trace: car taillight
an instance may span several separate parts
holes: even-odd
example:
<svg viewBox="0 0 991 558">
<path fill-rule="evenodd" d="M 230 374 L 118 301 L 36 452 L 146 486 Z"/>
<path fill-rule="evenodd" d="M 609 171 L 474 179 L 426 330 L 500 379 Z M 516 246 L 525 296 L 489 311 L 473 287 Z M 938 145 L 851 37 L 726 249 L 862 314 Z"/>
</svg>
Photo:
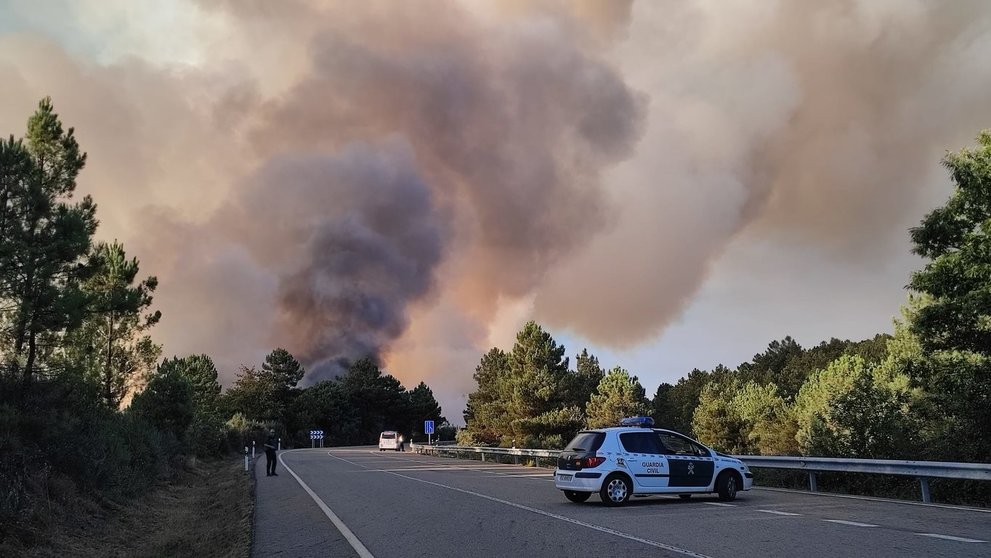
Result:
<svg viewBox="0 0 991 558">
<path fill-rule="evenodd" d="M 605 461 L 605 457 L 592 456 L 594 457 L 586 457 L 581 460 L 581 466 L 584 468 L 594 468 L 600 465 Z"/>
</svg>

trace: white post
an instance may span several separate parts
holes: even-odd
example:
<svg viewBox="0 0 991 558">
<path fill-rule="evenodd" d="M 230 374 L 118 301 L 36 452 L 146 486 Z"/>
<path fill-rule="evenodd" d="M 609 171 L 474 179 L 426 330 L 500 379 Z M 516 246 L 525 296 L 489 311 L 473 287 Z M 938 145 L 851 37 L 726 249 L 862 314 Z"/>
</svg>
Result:
<svg viewBox="0 0 991 558">
<path fill-rule="evenodd" d="M 249 471 L 248 447 L 246 445 L 244 448 L 244 458 L 245 472 Z"/>
<path fill-rule="evenodd" d="M 432 444 L 431 443 L 431 433 L 428 433 L 428 445 Z"/>
<path fill-rule="evenodd" d="M 252 444 L 251 455 L 252 459 L 255 459 L 255 449 L 256 443 L 253 439 Z"/>
<path fill-rule="evenodd" d="M 281 438 L 278 438 L 278 448 L 277 446 L 278 451 L 281 451 Z"/>
</svg>

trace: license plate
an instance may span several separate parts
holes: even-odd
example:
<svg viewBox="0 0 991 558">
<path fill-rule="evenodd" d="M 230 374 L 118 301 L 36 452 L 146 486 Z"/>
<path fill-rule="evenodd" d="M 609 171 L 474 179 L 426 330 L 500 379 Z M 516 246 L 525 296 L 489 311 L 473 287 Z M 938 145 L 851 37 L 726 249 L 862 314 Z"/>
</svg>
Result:
<svg viewBox="0 0 991 558">
<path fill-rule="evenodd" d="M 561 481 L 570 481 L 574 478 L 572 474 L 559 474 L 558 476 L 558 480 Z"/>
</svg>

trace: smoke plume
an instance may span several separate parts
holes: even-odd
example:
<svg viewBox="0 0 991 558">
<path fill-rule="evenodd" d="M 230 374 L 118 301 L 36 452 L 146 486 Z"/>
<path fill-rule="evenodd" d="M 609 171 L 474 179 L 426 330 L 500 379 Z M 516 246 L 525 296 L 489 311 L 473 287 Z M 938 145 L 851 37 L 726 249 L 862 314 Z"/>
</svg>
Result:
<svg viewBox="0 0 991 558">
<path fill-rule="evenodd" d="M 303 359 L 311 381 L 337 374 L 348 361 L 370 354 L 405 381 L 439 381 L 438 393 L 447 404 L 469 389 L 477 354 L 530 317 L 604 345 L 624 348 L 655 338 L 684 312 L 722 254 L 740 243 L 791 246 L 821 255 L 825 276 L 834 265 L 867 265 L 906 248 L 904 231 L 946 192 L 937 164 L 942 151 L 965 144 L 989 121 L 991 14 L 983 0 L 963 0 L 941 5 L 914 1 L 848 0 L 793 2 L 657 1 L 364 2 L 176 0 L 138 11 L 126 1 L 10 1 L 0 19 L 0 133 L 19 133 L 38 98 L 48 94 L 90 155 L 80 188 L 100 203 L 101 235 L 119 238 L 161 282 L 156 303 L 165 316 L 156 333 L 168 353 L 205 352 L 215 356 L 229 381 L 237 364 L 253 364 L 279 344 Z"/>
</svg>

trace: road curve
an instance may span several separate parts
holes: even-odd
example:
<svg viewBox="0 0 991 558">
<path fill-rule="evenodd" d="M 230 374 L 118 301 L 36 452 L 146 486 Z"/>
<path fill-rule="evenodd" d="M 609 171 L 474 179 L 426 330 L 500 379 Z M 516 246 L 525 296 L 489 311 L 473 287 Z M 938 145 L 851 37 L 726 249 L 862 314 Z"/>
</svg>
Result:
<svg viewBox="0 0 991 558">
<path fill-rule="evenodd" d="M 874 558 L 919 556 L 988 557 L 991 553 L 991 511 L 762 489 L 743 493 L 729 505 L 710 497 L 694 497 L 686 502 L 674 497 L 639 498 L 622 508 L 605 508 L 595 496 L 586 504 L 570 504 L 554 486 L 549 470 L 392 452 L 367 447 L 299 450 L 280 453 L 279 477 L 265 477 L 259 460 L 253 556 L 463 557 L 468 556 L 650 556 L 736 558 L 741 556 L 864 557 Z"/>
</svg>

